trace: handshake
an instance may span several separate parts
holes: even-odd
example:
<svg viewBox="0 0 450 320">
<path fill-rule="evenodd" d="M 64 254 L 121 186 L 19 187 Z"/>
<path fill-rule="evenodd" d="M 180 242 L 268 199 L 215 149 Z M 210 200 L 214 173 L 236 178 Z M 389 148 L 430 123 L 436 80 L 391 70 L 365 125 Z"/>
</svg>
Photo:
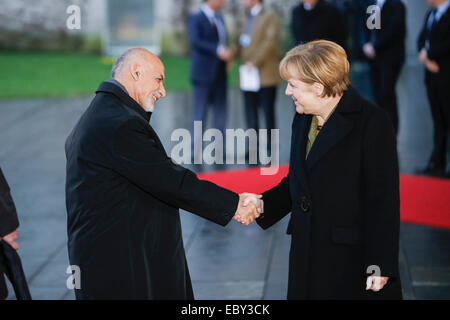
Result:
<svg viewBox="0 0 450 320">
<path fill-rule="evenodd" d="M 238 208 L 233 218 L 234 219 L 239 222 L 243 225 L 247 226 L 251 223 L 262 214 L 264 213 L 264 203 L 262 199 L 262 195 L 253 194 L 249 193 L 241 193 L 239 201 Z"/>
</svg>

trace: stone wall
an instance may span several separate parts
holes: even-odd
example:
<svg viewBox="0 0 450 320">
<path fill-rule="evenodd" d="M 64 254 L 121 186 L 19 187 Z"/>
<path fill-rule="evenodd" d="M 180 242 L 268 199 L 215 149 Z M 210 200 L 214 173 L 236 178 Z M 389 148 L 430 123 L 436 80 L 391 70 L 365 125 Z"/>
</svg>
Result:
<svg viewBox="0 0 450 320">
<path fill-rule="evenodd" d="M 0 49 L 27 50 L 42 50 L 83 51 L 96 52 L 101 50 L 101 38 L 105 30 L 107 0 L 0 0 Z M 161 42 L 162 52 L 168 54 L 186 54 L 188 50 L 185 25 L 188 14 L 199 9 L 203 0 L 154 0 L 156 9 L 155 17 L 156 27 L 161 35 Z M 240 0 L 227 0 L 224 10 L 225 19 L 231 32 L 235 31 L 238 25 L 237 15 L 241 11 Z M 282 16 L 283 24 L 288 24 L 290 19 L 290 10 L 299 0 L 265 0 L 266 5 L 276 8 Z M 81 30 L 69 30 L 66 26 L 66 21 L 69 16 L 66 12 L 67 8 L 74 4 L 81 8 Z"/>
<path fill-rule="evenodd" d="M 2 8 L 0 12 L 0 49 L 27 50 L 90 51 L 100 51 L 100 31 L 105 20 L 104 0 L 36 0 L 32 1 L 28 0 L 0 0 L 0 7 Z M 69 30 L 65 24 L 69 16 L 66 11 L 70 5 L 78 5 L 81 10 L 81 30 Z"/>
</svg>

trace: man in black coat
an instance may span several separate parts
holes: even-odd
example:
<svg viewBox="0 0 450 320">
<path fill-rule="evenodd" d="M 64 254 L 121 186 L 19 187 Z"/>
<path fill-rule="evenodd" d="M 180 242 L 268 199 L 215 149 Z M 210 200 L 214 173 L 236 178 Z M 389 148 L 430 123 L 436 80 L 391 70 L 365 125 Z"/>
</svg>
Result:
<svg viewBox="0 0 450 320">
<path fill-rule="evenodd" d="M 19 225 L 16 209 L 10 193 L 10 189 L 1 169 L 0 167 L 0 241 L 5 241 L 13 248 L 16 250 L 20 247 L 16 242 L 18 235 L 17 229 Z M 8 296 L 8 292 L 5 281 L 4 274 L 6 270 L 6 266 L 2 252 L 0 251 L 0 300 L 4 299 Z"/>
<path fill-rule="evenodd" d="M 405 6 L 401 0 L 379 0 L 375 2 L 381 9 L 381 17 L 379 29 L 375 28 L 371 30 L 367 29 L 367 42 L 363 47 L 363 51 L 369 60 L 371 82 L 374 96 L 377 104 L 388 112 L 394 127 L 395 132 L 398 133 L 399 124 L 396 91 L 396 84 L 400 74 L 405 58 L 406 17 L 406 11 Z"/>
<path fill-rule="evenodd" d="M 292 10 L 292 30 L 295 41 L 295 45 L 321 39 L 333 41 L 341 46 L 345 49 L 347 48 L 347 39 L 348 35 L 347 24 L 344 14 L 337 8 L 323 0 L 304 0 Z"/>
<path fill-rule="evenodd" d="M 422 172 L 426 174 L 437 175 L 443 175 L 450 179 L 450 72 L 450 2 L 447 0 L 428 0 L 432 7 L 426 15 L 425 23 L 418 40 L 419 59 L 426 68 L 425 75 L 425 80 L 434 126 L 434 144 L 432 153 L 427 166 Z"/>
<path fill-rule="evenodd" d="M 174 163 L 167 155 L 157 135 L 149 123 L 155 102 L 166 94 L 164 87 L 164 66 L 158 58 L 143 48 L 131 48 L 118 58 L 113 68 L 112 80 L 102 83 L 98 89 L 96 96 L 67 139 L 65 147 L 67 160 L 66 199 L 68 218 L 68 246 L 70 263 L 80 268 L 81 288 L 75 291 L 77 299 L 194 299 L 193 292 L 183 245 L 179 208 L 189 211 L 224 226 L 235 216 L 246 225 L 260 215 L 254 204 L 249 210 L 242 207 L 239 195 L 206 181 L 198 180 L 194 173 Z"/>
</svg>

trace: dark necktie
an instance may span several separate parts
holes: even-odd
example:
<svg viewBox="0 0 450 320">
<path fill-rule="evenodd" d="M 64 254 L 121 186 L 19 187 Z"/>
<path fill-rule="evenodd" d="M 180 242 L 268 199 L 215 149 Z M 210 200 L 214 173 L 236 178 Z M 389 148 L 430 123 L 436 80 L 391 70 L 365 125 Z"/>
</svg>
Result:
<svg viewBox="0 0 450 320">
<path fill-rule="evenodd" d="M 429 42 L 431 34 L 431 32 L 435 26 L 437 22 L 436 18 L 437 8 L 436 8 L 432 10 L 430 14 L 431 21 L 431 25 L 430 23 L 427 23 L 426 34 L 426 41 Z"/>
</svg>

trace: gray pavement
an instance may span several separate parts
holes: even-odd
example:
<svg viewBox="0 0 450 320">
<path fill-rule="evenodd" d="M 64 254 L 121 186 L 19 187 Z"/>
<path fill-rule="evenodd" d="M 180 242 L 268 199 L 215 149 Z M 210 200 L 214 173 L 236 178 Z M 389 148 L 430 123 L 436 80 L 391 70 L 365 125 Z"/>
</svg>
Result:
<svg viewBox="0 0 450 320">
<path fill-rule="evenodd" d="M 65 170 L 64 141 L 76 122 L 88 105 L 92 97 L 0 101 L 0 164 L 9 182 L 21 221 L 19 232 L 20 252 L 33 299 L 74 299 L 74 293 L 66 288 L 68 262 L 66 244 L 66 218 L 64 190 Z M 182 212 L 183 236 L 196 299 L 285 299 L 287 290 L 287 275 L 290 237 L 285 234 L 287 218 L 269 230 L 263 231 L 255 225 L 244 228 L 234 221 L 224 228 L 220 227 L 187 212 Z M 402 281 L 405 299 L 450 299 L 450 230 L 402 223 L 400 261 Z M 398 88 L 401 124 L 399 140 L 399 153 L 401 172 L 412 173 L 426 163 L 431 147 L 431 120 L 422 80 L 423 71 L 414 61 L 405 65 Z M 177 128 L 190 128 L 191 102 L 191 93 L 169 93 L 168 97 L 160 101 L 151 121 L 168 151 L 177 143 L 170 141 L 171 132 Z M 280 129 L 280 163 L 288 163 L 290 142 L 290 127 L 294 111 L 292 104 L 283 94 L 284 87 L 280 89 L 276 107 L 277 125 Z M 241 94 L 236 90 L 230 90 L 228 128 L 245 128 Z M 356 64 L 353 68 L 352 81 L 355 87 L 370 99 L 366 66 Z M 205 167 L 201 170 L 210 170 L 218 168 Z"/>
</svg>

